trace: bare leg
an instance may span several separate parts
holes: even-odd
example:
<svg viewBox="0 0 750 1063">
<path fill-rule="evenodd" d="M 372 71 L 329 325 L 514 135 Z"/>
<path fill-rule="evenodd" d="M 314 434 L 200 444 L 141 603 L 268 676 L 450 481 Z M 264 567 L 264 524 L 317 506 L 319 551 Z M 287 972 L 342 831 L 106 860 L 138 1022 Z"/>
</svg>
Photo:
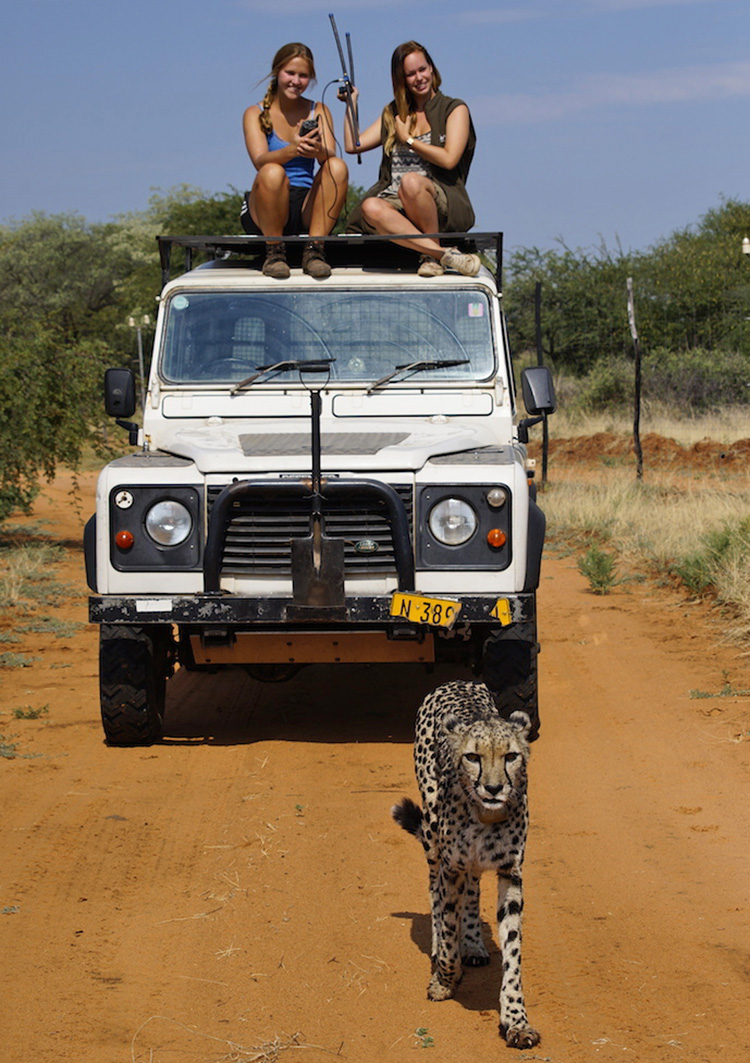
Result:
<svg viewBox="0 0 750 1063">
<path fill-rule="evenodd" d="M 265 236 L 281 236 L 289 215 L 289 182 L 284 168 L 278 164 L 273 163 L 262 166 L 257 175 L 250 193 L 249 204 L 251 217 Z"/>
<path fill-rule="evenodd" d="M 399 186 L 399 196 L 406 216 L 422 233 L 436 233 L 440 231 L 438 212 L 432 182 L 422 175 L 406 173 Z"/>
<path fill-rule="evenodd" d="M 319 169 L 310 192 L 305 202 L 302 215 L 308 229 L 309 235 L 314 238 L 328 235 L 337 220 L 346 200 L 348 184 L 348 169 L 344 160 L 337 157 L 330 157 Z"/>
<path fill-rule="evenodd" d="M 379 233 L 384 235 L 413 233 L 415 238 L 394 240 L 394 242 L 440 260 L 445 251 L 435 239 L 420 237 L 423 230 L 419 229 L 412 221 L 385 200 L 371 197 L 364 200 L 362 206 L 362 214 L 366 221 Z"/>
</svg>

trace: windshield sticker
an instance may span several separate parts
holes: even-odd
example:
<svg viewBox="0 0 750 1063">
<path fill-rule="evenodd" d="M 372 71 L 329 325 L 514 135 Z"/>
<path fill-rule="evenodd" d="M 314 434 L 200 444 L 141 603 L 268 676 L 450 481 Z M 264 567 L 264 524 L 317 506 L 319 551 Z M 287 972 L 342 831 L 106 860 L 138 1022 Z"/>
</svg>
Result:
<svg viewBox="0 0 750 1063">
<path fill-rule="evenodd" d="M 178 310 L 182 310 L 186 309 L 189 305 L 189 299 L 184 295 L 176 295 L 172 301 L 172 305 L 173 309 Z"/>
<path fill-rule="evenodd" d="M 468 303 L 468 316 L 472 318 L 482 318 L 484 315 L 484 303 L 479 302 Z"/>
</svg>

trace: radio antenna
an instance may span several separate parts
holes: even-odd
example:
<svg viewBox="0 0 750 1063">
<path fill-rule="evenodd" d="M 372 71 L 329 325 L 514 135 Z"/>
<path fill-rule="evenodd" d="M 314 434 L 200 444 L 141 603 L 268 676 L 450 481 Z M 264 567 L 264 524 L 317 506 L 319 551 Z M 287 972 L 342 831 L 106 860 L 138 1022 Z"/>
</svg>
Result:
<svg viewBox="0 0 750 1063">
<path fill-rule="evenodd" d="M 352 97 L 352 85 L 356 84 L 354 80 L 354 65 L 350 33 L 345 33 L 349 63 L 348 68 L 334 16 L 331 12 L 329 16 L 342 68 L 343 80 L 342 90 L 346 99 L 347 113 L 351 121 L 354 137 L 355 147 L 359 149 L 360 143 L 357 108 Z M 361 153 L 357 152 L 357 159 L 358 164 L 362 163 Z"/>
</svg>

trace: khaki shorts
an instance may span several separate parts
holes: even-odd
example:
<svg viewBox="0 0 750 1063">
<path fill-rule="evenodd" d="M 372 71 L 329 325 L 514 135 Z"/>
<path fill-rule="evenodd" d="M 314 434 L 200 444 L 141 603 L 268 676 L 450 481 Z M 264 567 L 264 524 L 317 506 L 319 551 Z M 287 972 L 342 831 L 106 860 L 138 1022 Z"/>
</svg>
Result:
<svg viewBox="0 0 750 1063">
<path fill-rule="evenodd" d="M 448 211 L 447 195 L 444 189 L 433 180 L 432 185 L 433 196 L 438 210 L 438 215 L 439 229 L 443 230 L 447 219 Z M 397 194 L 390 194 L 384 195 L 382 194 L 377 197 L 382 199 L 401 213 L 404 213 L 401 201 Z"/>
</svg>

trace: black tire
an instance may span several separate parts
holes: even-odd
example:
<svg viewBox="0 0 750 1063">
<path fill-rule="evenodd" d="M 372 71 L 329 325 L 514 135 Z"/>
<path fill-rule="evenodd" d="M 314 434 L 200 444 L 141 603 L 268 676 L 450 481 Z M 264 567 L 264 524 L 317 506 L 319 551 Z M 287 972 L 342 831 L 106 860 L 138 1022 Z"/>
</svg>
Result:
<svg viewBox="0 0 750 1063">
<path fill-rule="evenodd" d="M 483 659 L 483 680 L 494 695 L 499 714 L 506 719 L 515 711 L 520 710 L 528 714 L 532 725 L 528 740 L 533 741 L 539 736 L 540 724 L 538 702 L 538 669 L 537 665 L 538 647 L 537 641 L 531 642 L 499 638 L 495 635 L 488 638 L 485 644 Z"/>
<path fill-rule="evenodd" d="M 102 723 L 108 744 L 115 746 L 139 746 L 152 744 L 161 737 L 164 711 L 166 680 L 171 671 L 172 655 L 172 638 L 171 627 L 164 625 L 131 626 L 102 624 L 100 635 L 100 691 Z"/>
</svg>

